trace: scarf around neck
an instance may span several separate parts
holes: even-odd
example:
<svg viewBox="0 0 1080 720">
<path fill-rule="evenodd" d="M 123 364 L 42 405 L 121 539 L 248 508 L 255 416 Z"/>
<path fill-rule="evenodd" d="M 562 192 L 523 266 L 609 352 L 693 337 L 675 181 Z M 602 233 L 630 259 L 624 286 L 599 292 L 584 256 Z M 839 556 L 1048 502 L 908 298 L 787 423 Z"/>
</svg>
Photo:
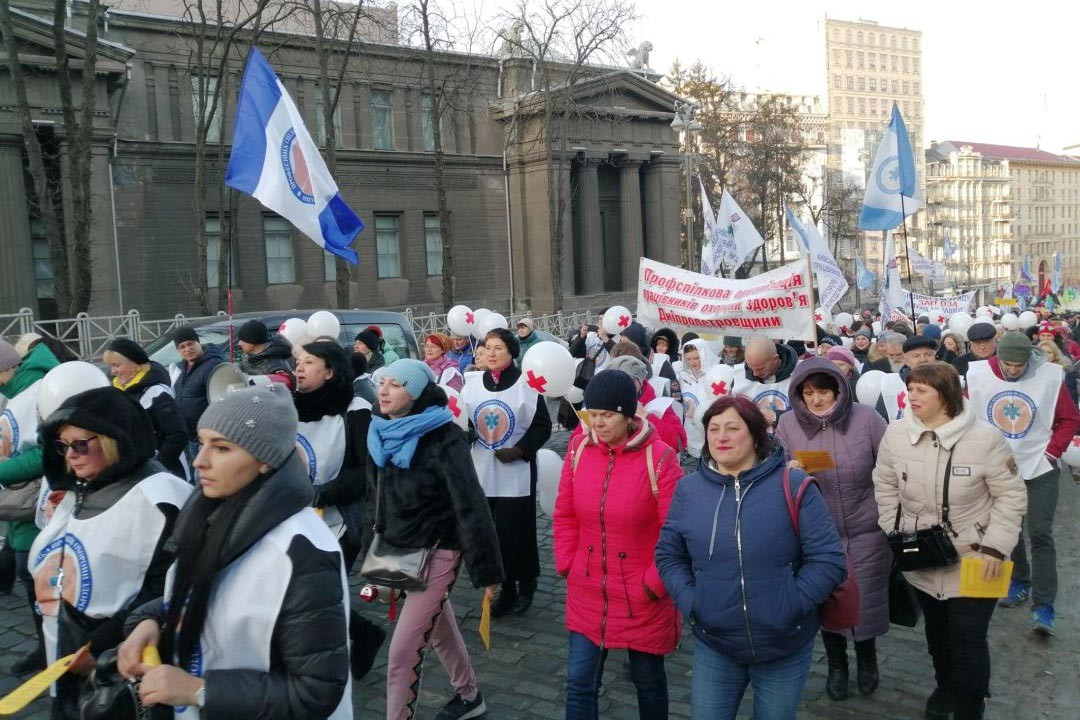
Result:
<svg viewBox="0 0 1080 720">
<path fill-rule="evenodd" d="M 368 432 L 368 450 L 371 457 L 379 467 L 386 467 L 388 461 L 399 468 L 408 469 L 420 439 L 428 432 L 453 421 L 453 416 L 446 407 L 432 406 L 417 414 L 395 419 L 389 419 L 378 416 L 372 416 Z"/>
</svg>

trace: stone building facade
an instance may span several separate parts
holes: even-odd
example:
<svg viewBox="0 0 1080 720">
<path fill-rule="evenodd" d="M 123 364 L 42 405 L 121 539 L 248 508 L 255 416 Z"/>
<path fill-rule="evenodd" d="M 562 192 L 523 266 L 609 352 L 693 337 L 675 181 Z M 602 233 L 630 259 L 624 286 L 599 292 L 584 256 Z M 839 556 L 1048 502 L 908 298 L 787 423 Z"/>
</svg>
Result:
<svg viewBox="0 0 1080 720">
<path fill-rule="evenodd" d="M 441 120 L 455 259 L 455 297 L 459 302 L 495 307 L 549 311 L 555 303 L 555 276 L 567 307 L 592 306 L 625 299 L 636 290 L 636 265 L 642 254 L 675 264 L 679 257 L 679 150 L 670 128 L 675 98 L 648 72 L 594 68 L 565 92 L 582 109 L 549 144 L 536 123 L 546 97 L 532 85 L 536 72 L 525 58 L 437 53 L 436 72 L 450 107 Z M 209 126 L 209 178 L 204 217 L 194 216 L 196 89 L 200 75 L 190 69 L 191 28 L 178 18 L 179 1 L 155 0 L 150 13 L 144 0 L 115 3 L 98 29 L 99 90 L 94 159 L 95 180 L 92 315 L 137 308 L 147 316 L 195 312 L 196 226 L 202 222 L 208 237 L 210 293 L 217 282 L 217 239 L 225 212 L 218 202 L 244 52 L 228 63 L 228 78 L 209 78 L 232 89 L 226 106 Z M 442 282 L 430 101 L 425 88 L 425 53 L 397 41 L 393 5 L 365 33 L 344 77 L 335 124 L 338 133 L 336 178 L 343 196 L 367 225 L 355 244 L 361 260 L 353 272 L 350 305 L 370 308 L 432 305 L 440 302 Z M 331 257 L 252 199 L 242 196 L 236 209 L 238 233 L 233 250 L 235 305 L 244 310 L 320 307 L 333 304 L 335 271 Z M 0 270 L 0 313 L 47 306 L 50 281 L 48 259 L 23 178 L 24 151 L 7 81 L 0 83 L 0 212 L 5 262 Z M 317 141 L 324 144 L 317 61 L 301 26 L 264 33 L 259 44 L 295 101 Z M 59 102 L 48 66 L 51 2 L 18 0 L 17 38 L 29 49 L 23 67 L 40 57 L 39 72 L 29 76 L 32 110 L 42 129 L 57 118 Z M 562 267 L 553 273 L 547 169 L 551 157 L 560 157 L 563 201 Z M 80 27 L 78 2 L 70 26 Z M 74 47 L 81 33 L 68 32 Z M 219 156 L 218 135 L 227 143 Z"/>
</svg>

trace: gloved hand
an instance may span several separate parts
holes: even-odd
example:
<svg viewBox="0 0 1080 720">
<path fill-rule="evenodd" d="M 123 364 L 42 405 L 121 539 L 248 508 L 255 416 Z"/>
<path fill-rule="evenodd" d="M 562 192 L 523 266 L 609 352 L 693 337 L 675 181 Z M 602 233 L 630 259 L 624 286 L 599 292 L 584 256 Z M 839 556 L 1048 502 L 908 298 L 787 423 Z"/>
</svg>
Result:
<svg viewBox="0 0 1080 720">
<path fill-rule="evenodd" d="M 519 447 L 510 447 L 508 448 L 501 448 L 494 451 L 495 456 L 501 463 L 508 463 L 524 459 L 524 453 Z"/>
</svg>

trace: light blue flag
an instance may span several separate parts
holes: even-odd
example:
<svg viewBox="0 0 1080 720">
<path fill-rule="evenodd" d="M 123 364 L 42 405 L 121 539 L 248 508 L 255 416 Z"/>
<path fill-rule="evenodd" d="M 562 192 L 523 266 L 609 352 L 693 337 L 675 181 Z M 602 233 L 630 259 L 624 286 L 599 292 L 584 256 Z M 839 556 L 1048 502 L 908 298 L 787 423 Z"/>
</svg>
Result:
<svg viewBox="0 0 1080 720">
<path fill-rule="evenodd" d="M 944 254 L 946 260 L 951 259 L 956 253 L 957 249 L 956 245 L 952 242 L 948 236 L 944 236 Z"/>
<path fill-rule="evenodd" d="M 868 179 L 858 225 L 862 230 L 890 230 L 902 224 L 905 217 L 912 214 L 922 207 L 923 203 L 918 196 L 915 162 L 911 144 L 906 128 L 898 107 L 894 102 L 891 120 L 878 148 L 871 173 Z"/>
<path fill-rule="evenodd" d="M 1029 259 L 1025 258 L 1022 263 L 1020 270 L 1020 279 L 1027 283 L 1034 282 L 1034 277 L 1031 272 Z"/>
<path fill-rule="evenodd" d="M 870 290 L 875 287 L 877 279 L 875 274 L 867 268 L 856 252 L 855 258 L 857 287 L 861 290 Z"/>
<path fill-rule="evenodd" d="M 843 272 L 835 260 L 825 241 L 812 223 L 802 224 L 788 207 L 786 213 L 788 221 L 803 250 L 810 258 L 819 295 L 820 308 L 831 309 L 847 292 L 849 287 Z"/>
<path fill-rule="evenodd" d="M 1063 285 L 1062 277 L 1061 273 L 1062 269 L 1062 255 L 1060 251 L 1055 253 L 1054 265 L 1052 273 L 1051 288 L 1052 291 L 1055 295 L 1059 293 Z"/>
</svg>

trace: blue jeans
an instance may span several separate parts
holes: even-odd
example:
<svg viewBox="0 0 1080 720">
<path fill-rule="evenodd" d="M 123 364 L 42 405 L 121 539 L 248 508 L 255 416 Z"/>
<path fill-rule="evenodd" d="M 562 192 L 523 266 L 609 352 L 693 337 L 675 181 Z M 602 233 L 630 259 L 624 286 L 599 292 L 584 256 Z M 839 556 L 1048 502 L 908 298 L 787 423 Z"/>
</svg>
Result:
<svg viewBox="0 0 1080 720">
<path fill-rule="evenodd" d="M 814 643 L 812 638 L 804 647 L 789 656 L 767 662 L 748 664 L 737 662 L 718 652 L 699 640 L 695 640 L 692 681 L 691 720 L 734 720 L 747 685 L 753 688 L 753 720 L 794 720 L 810 668 Z"/>
<path fill-rule="evenodd" d="M 599 719 L 598 696 L 602 681 L 604 664 L 609 650 L 598 647 L 582 634 L 570 632 L 569 643 L 566 693 L 566 720 L 595 720 Z M 637 691 L 640 720 L 668 720 L 668 694 L 663 655 L 656 655 L 628 649 L 631 675 Z"/>
</svg>

